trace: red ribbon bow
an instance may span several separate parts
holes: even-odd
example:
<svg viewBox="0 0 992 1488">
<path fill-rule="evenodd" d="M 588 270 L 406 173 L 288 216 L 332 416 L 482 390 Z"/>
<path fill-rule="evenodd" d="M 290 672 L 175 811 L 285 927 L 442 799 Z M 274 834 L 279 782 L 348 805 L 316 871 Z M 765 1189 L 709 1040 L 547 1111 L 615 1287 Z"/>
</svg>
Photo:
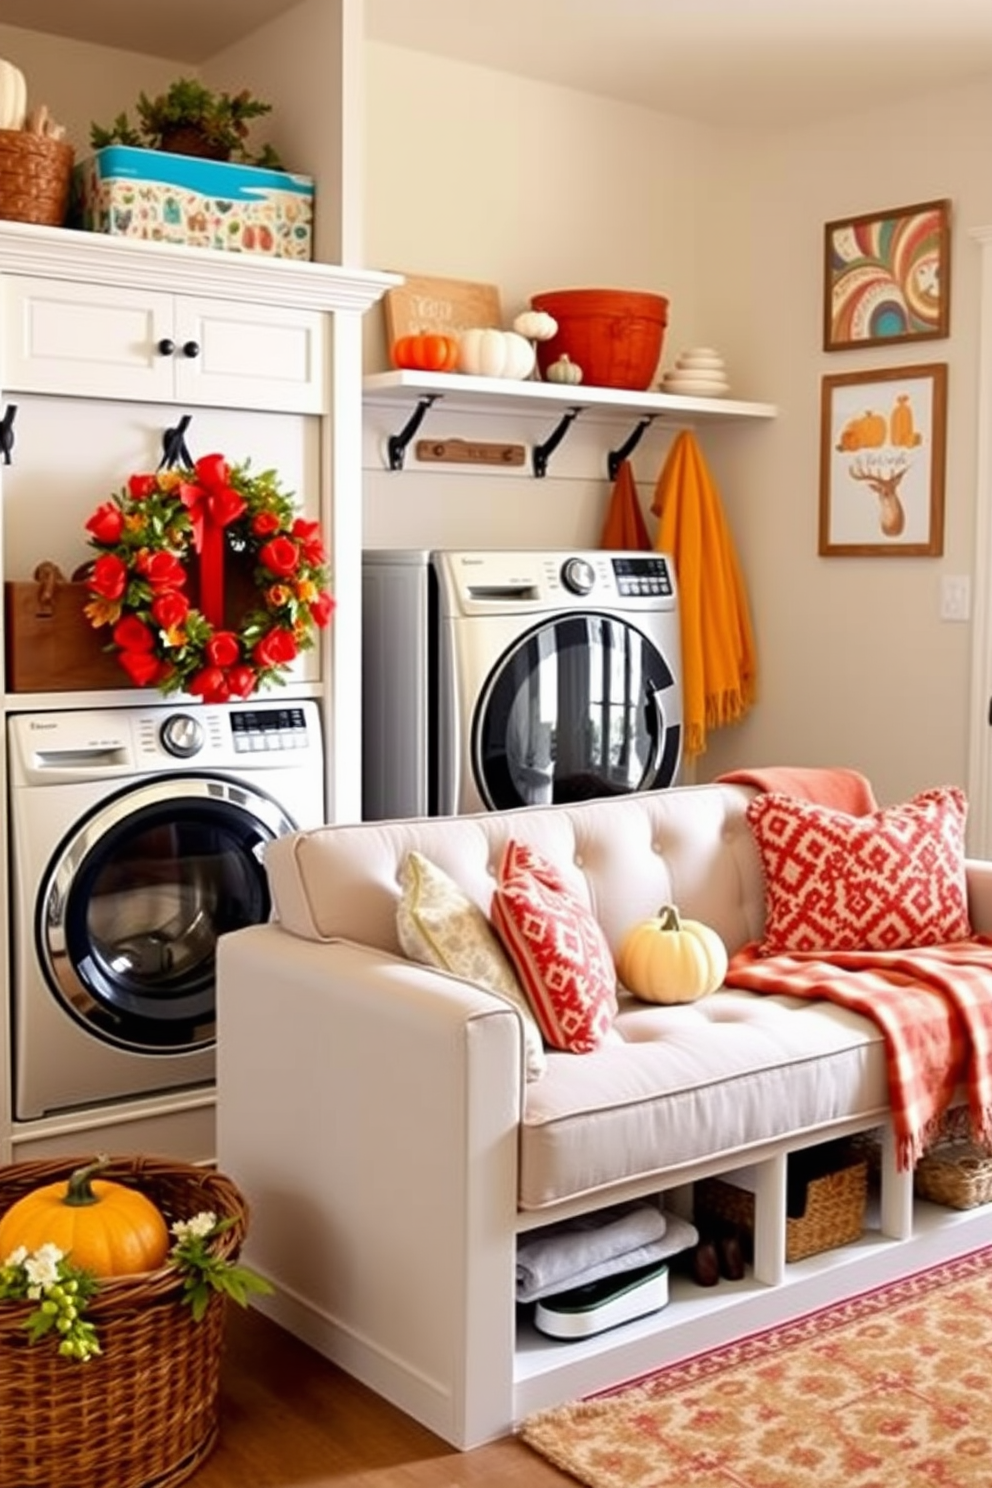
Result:
<svg viewBox="0 0 992 1488">
<path fill-rule="evenodd" d="M 229 484 L 230 468 L 221 455 L 211 454 L 196 461 L 194 467 L 198 484 L 183 482 L 179 489 L 180 499 L 189 512 L 192 524 L 194 547 L 200 558 L 200 609 L 206 619 L 216 630 L 224 625 L 224 528 L 239 517 L 246 509 L 246 500 Z"/>
</svg>

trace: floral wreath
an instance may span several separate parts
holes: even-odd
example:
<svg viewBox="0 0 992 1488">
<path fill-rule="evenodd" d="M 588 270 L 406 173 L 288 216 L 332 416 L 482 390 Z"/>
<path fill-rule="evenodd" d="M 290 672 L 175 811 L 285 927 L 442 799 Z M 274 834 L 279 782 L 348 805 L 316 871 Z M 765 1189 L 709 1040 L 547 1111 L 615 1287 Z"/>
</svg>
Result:
<svg viewBox="0 0 992 1488">
<path fill-rule="evenodd" d="M 209 454 L 188 467 L 130 476 L 125 489 L 98 507 L 85 524 L 91 546 L 99 550 L 85 581 L 92 597 L 83 610 L 94 629 L 112 625 L 111 650 L 135 686 L 156 686 L 165 694 L 184 691 L 209 703 L 249 697 L 263 684 L 279 683 L 296 656 L 314 645 L 314 627 L 326 627 L 334 610 L 319 523 L 296 516 L 291 498 L 281 490 L 274 471 L 250 476 L 248 462 L 232 467 L 220 454 Z M 234 630 L 224 626 L 224 565 L 229 555 L 243 555 L 252 562 L 255 599 Z M 199 608 L 194 606 L 186 590 L 192 553 L 199 557 Z"/>
</svg>

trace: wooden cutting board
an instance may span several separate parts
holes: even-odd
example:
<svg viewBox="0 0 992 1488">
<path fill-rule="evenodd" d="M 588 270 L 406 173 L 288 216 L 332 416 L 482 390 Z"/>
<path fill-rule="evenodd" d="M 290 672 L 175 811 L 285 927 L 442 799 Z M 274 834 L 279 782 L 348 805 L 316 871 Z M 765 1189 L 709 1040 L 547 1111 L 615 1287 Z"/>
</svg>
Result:
<svg viewBox="0 0 992 1488">
<path fill-rule="evenodd" d="M 388 348 L 400 336 L 425 332 L 441 332 L 451 334 L 478 327 L 501 327 L 501 307 L 498 286 L 454 279 L 407 275 L 403 285 L 387 291 L 384 297 L 385 322 Z"/>
</svg>

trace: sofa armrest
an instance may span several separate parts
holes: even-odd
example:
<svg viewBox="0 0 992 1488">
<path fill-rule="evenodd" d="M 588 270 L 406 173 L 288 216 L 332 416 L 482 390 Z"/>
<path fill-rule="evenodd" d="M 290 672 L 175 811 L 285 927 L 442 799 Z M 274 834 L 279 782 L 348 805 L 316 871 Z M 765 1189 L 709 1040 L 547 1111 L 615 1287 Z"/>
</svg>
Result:
<svg viewBox="0 0 992 1488">
<path fill-rule="evenodd" d="M 969 912 L 973 930 L 979 934 L 992 934 L 992 861 L 981 859 L 967 859 L 966 866 Z"/>
<path fill-rule="evenodd" d="M 505 1300 L 513 1291 L 517 1189 L 517 1145 L 522 1086 L 522 1039 L 517 1011 L 482 989 L 379 951 L 340 941 L 321 943 L 303 940 L 272 924 L 224 935 L 218 944 L 218 1162 L 245 1191 L 252 1217 L 246 1252 L 253 1264 L 332 1329 L 338 1362 L 389 1396 L 391 1370 L 422 1380 L 424 1418 L 458 1430 L 488 1403 L 463 1399 L 466 1381 L 486 1379 L 483 1346 L 512 1357 L 514 1317 Z"/>
</svg>

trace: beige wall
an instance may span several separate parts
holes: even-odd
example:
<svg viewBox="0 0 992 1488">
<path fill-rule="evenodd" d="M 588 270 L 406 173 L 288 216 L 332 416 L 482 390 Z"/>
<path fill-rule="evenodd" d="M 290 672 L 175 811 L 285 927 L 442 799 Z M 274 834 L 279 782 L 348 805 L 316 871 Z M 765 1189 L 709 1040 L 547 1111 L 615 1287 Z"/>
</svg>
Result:
<svg viewBox="0 0 992 1488">
<path fill-rule="evenodd" d="M 716 343 L 728 358 L 736 394 L 780 405 L 776 422 L 701 430 L 701 444 L 716 474 L 747 575 L 759 642 L 762 700 L 744 725 L 714 735 L 699 768 L 703 778 L 742 762 L 847 763 L 867 770 L 885 800 L 930 783 L 965 780 L 970 627 L 939 620 L 940 577 L 971 573 L 975 499 L 978 252 L 967 229 L 992 222 L 992 183 L 986 158 L 992 123 L 992 86 L 963 89 L 810 129 L 751 135 L 705 129 L 665 115 L 373 43 L 366 43 L 364 78 L 356 84 L 346 138 L 342 218 L 327 224 L 349 254 L 363 241 L 368 265 L 491 281 L 500 285 L 507 319 L 538 289 L 595 283 L 659 290 L 672 299 L 665 361 L 687 344 Z M 820 559 L 816 554 L 820 378 L 829 372 L 934 360 L 950 364 L 945 556 L 938 559 Z M 596 543 L 608 495 L 604 453 L 624 431 L 581 419 L 553 461 L 548 480 L 384 472 L 380 446 L 396 412 L 373 409 L 366 420 L 366 539 L 376 545 L 506 543 L 571 546 Z M 824 354 L 820 347 L 823 223 L 831 218 L 946 196 L 954 203 L 951 337 L 883 352 Z M 91 120 L 105 121 L 178 73 L 171 63 L 0 26 L 0 52 L 26 70 L 33 102 L 46 101 L 84 153 Z M 216 59 L 203 72 L 223 85 L 244 67 L 257 90 L 288 98 L 295 72 L 281 51 L 323 0 L 304 0 L 283 25 L 259 40 Z M 485 419 L 431 411 L 432 431 L 534 442 L 549 431 L 533 418 Z M 673 430 L 658 423 L 638 446 L 634 468 L 646 508 Z M 314 126 L 313 159 L 319 164 L 346 100 L 324 97 Z M 369 317 L 369 366 L 384 365 L 382 322 Z M 302 115 L 286 103 L 286 127 L 304 140 Z M 356 0 L 334 0 L 353 24 Z M 322 78 L 317 64 L 307 75 L 310 93 Z"/>
<path fill-rule="evenodd" d="M 954 92 L 808 129 L 765 134 L 710 131 L 670 118 L 471 67 L 370 44 L 366 47 L 366 246 L 373 265 L 498 282 L 509 314 L 535 289 L 602 282 L 669 293 L 673 302 L 665 361 L 686 344 L 716 344 L 729 360 L 736 395 L 779 404 L 775 423 L 700 432 L 702 446 L 716 474 L 748 579 L 759 645 L 761 701 L 743 725 L 712 735 L 699 778 L 745 763 L 847 764 L 866 770 L 885 801 L 941 781 L 966 782 L 970 626 L 939 620 L 941 576 L 971 573 L 975 493 L 978 252 L 967 229 L 992 221 L 992 184 L 984 149 L 992 124 L 992 86 Z M 820 377 L 828 373 L 933 361 L 950 364 L 945 553 L 942 558 L 819 558 L 817 552 Z M 879 351 L 825 354 L 821 348 L 823 225 L 829 219 L 947 196 L 953 202 L 952 319 L 950 338 Z M 367 450 L 366 516 L 372 543 L 442 542 L 447 510 L 454 543 L 502 541 L 515 530 L 521 543 L 596 541 L 608 491 L 591 437 L 588 450 L 570 449 L 568 478 L 489 490 L 415 472 L 383 477 L 375 448 Z M 645 506 L 667 442 L 645 440 L 634 463 Z"/>
<path fill-rule="evenodd" d="M 71 42 L 0 23 L 0 56 L 16 64 L 26 76 L 29 108 L 46 103 L 53 117 L 65 126 L 78 159 L 89 152 L 89 132 L 93 122 L 108 128 L 118 113 L 127 111 L 133 124 L 135 120 L 134 103 L 142 90 L 152 94 L 166 86 L 177 73 L 176 65 L 143 55 L 84 43 Z"/>
</svg>

